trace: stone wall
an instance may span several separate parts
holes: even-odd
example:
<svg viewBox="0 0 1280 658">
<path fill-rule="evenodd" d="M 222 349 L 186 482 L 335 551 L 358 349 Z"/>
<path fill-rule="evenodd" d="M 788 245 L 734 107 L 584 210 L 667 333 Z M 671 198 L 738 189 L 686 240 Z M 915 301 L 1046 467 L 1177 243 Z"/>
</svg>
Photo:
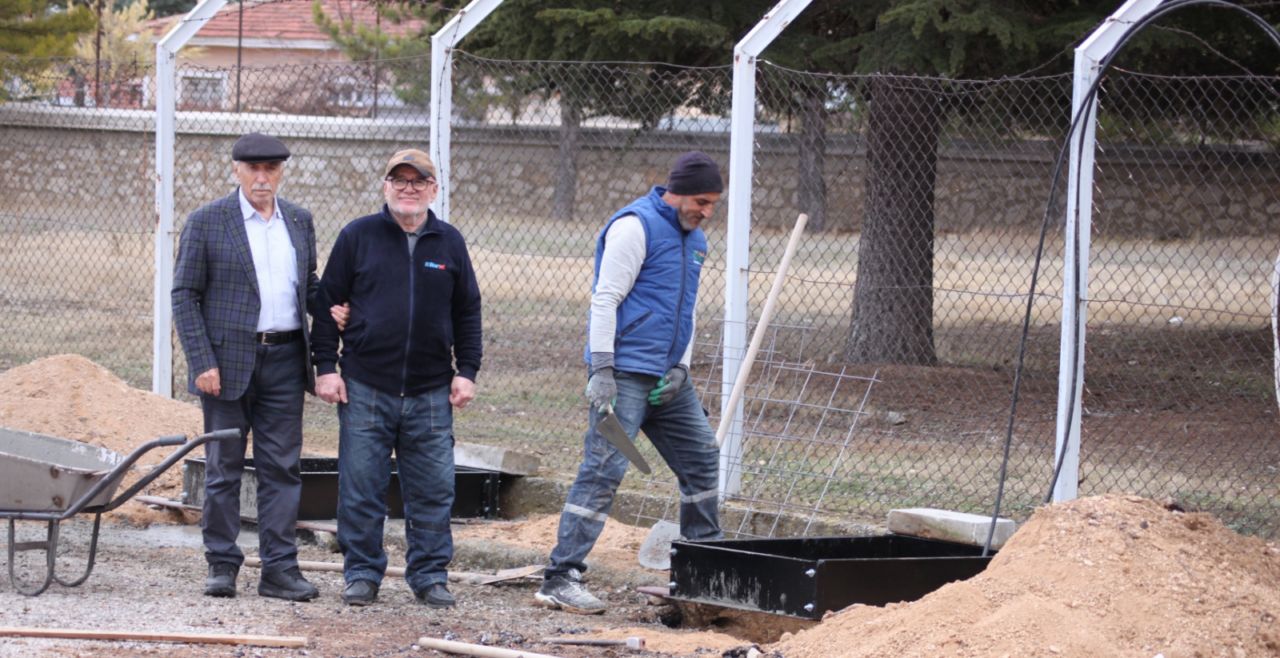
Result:
<svg viewBox="0 0 1280 658">
<path fill-rule="evenodd" d="M 146 231 L 154 224 L 153 115 L 146 112 L 23 107 L 0 105 L 0 216 L 74 223 L 103 228 Z M 179 218 L 204 202 L 235 189 L 227 157 L 231 143 L 239 133 L 257 128 L 283 136 L 294 153 L 283 194 L 315 210 L 322 235 L 378 206 L 380 167 L 390 153 L 406 144 L 426 148 L 426 119 L 376 120 L 188 113 L 178 116 L 176 202 Z M 1239 149 L 1108 149 L 1100 156 L 1094 222 L 1099 235 L 1163 239 L 1275 233 L 1280 218 L 1280 155 Z M 939 230 L 956 232 L 1038 228 L 1043 218 L 1055 153 L 1051 143 L 1029 141 L 1000 146 L 949 143 L 940 154 L 935 203 Z M 550 215 L 560 133 L 548 128 L 463 128 L 453 132 L 452 214 L 455 221 L 480 221 L 496 215 L 537 217 Z M 586 129 L 582 134 L 574 221 L 596 223 L 654 183 L 660 183 L 675 154 L 698 147 L 727 164 L 728 134 L 644 134 Z M 797 141 L 790 135 L 762 135 L 757 145 L 753 210 L 756 225 L 790 225 L 796 215 L 798 194 Z M 832 140 L 825 157 L 829 228 L 857 231 L 863 210 L 865 151 L 855 137 Z"/>
</svg>

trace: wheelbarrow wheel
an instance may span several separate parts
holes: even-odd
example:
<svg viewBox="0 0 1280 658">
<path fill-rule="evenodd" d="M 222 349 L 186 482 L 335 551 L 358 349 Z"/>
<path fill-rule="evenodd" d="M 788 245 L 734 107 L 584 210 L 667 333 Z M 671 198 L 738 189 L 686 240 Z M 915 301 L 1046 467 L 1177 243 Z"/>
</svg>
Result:
<svg viewBox="0 0 1280 658">
<path fill-rule="evenodd" d="M 18 593 L 27 596 L 37 596 L 42 593 L 54 582 L 67 587 L 75 587 L 85 582 L 90 575 L 95 564 L 97 543 L 100 528 L 101 514 L 95 514 L 91 536 L 89 554 L 85 570 L 77 579 L 68 581 L 57 575 L 57 551 L 60 535 L 60 520 L 47 520 L 46 525 L 46 538 L 42 541 L 16 542 L 16 520 L 10 517 L 8 525 L 8 563 L 10 580 Z M 43 581 L 36 585 L 27 584 L 16 575 L 16 554 L 20 552 L 35 551 L 45 551 L 45 573 Z"/>
</svg>

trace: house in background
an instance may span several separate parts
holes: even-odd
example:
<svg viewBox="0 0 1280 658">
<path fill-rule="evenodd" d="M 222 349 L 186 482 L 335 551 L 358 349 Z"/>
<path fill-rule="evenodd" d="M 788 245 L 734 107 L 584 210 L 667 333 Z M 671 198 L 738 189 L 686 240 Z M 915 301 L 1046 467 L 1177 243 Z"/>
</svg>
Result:
<svg viewBox="0 0 1280 658">
<path fill-rule="evenodd" d="M 314 23 L 313 0 L 247 0 L 242 3 L 228 3 L 201 27 L 181 53 L 178 75 L 178 109 L 190 111 L 255 111 L 356 116 L 368 116 L 380 110 L 404 109 L 404 103 L 392 92 L 389 72 L 373 64 L 352 62 L 333 40 Z M 371 0 L 318 0 L 325 13 L 336 20 L 345 20 L 394 35 L 415 32 L 419 26 L 411 23 L 399 24 L 380 22 Z M 157 42 L 185 15 L 155 19 L 149 23 Z"/>
</svg>

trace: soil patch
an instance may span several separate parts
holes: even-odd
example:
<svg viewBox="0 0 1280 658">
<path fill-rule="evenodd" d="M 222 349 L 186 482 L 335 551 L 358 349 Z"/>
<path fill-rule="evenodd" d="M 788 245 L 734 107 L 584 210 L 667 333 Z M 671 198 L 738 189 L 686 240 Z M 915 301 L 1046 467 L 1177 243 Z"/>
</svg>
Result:
<svg viewBox="0 0 1280 658">
<path fill-rule="evenodd" d="M 1280 653 L 1280 549 L 1257 538 L 1238 535 L 1207 514 L 1170 511 L 1152 501 L 1132 496 L 1106 495 L 1042 508 L 1017 532 L 980 576 L 944 587 L 918 601 L 881 607 L 853 606 L 771 647 L 788 658 L 819 658 L 838 654 L 844 656 L 1158 656 L 1272 656 Z"/>
<path fill-rule="evenodd" d="M 203 428 L 202 415 L 198 407 L 133 388 L 105 368 L 79 355 L 65 354 L 40 359 L 0 373 L 0 426 L 80 441 L 126 455 L 149 440 L 166 435 L 182 434 L 192 436 L 199 434 Z M 126 522 L 144 525 L 165 518 L 171 513 L 152 510 L 132 499 L 109 515 Z M 143 493 L 174 499 L 181 497 L 181 468 L 175 465 L 155 480 Z M 172 449 L 156 449 L 146 454 L 125 479 L 121 490 L 171 453 Z"/>
</svg>

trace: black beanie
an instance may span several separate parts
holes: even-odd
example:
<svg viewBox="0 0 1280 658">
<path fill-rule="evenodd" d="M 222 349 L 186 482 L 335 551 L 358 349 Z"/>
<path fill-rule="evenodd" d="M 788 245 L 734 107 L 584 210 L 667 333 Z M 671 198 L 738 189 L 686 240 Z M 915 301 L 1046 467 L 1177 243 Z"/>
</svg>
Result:
<svg viewBox="0 0 1280 658">
<path fill-rule="evenodd" d="M 667 189 L 672 194 L 688 196 L 706 193 L 722 193 L 724 187 L 718 165 L 707 155 L 700 151 L 691 151 L 678 156 L 669 174 Z"/>
</svg>

